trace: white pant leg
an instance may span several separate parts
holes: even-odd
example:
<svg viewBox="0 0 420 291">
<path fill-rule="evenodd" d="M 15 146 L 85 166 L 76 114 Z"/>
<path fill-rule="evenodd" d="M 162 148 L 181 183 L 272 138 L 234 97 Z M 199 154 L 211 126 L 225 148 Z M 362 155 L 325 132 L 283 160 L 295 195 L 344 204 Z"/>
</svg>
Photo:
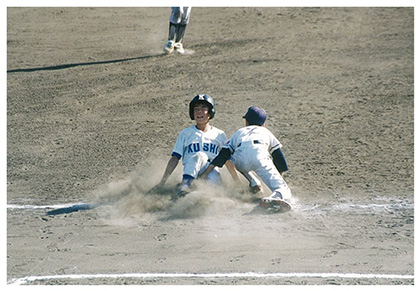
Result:
<svg viewBox="0 0 420 291">
<path fill-rule="evenodd" d="M 217 169 L 216 167 L 215 169 L 210 172 L 207 177 L 206 180 L 216 185 L 221 185 L 222 181 L 220 173 Z M 204 171 L 205 170 L 201 171 L 204 172 Z"/>
<path fill-rule="evenodd" d="M 197 152 L 197 153 L 191 156 L 184 164 L 183 173 L 184 175 L 188 175 L 196 179 L 198 176 L 200 172 L 204 171 L 208 162 L 208 157 L 205 153 L 201 152 Z"/>
<path fill-rule="evenodd" d="M 196 179 L 197 177 L 203 173 L 209 164 L 208 159 L 208 155 L 203 152 L 198 152 L 192 156 L 191 157 L 184 165 L 183 173 L 184 175 L 188 175 Z M 219 172 L 216 167 L 213 171 L 211 171 L 207 177 L 208 178 L 206 179 L 215 184 L 220 184 L 221 182 L 221 177 Z"/>
<path fill-rule="evenodd" d="M 182 24 L 184 25 L 189 23 L 190 15 L 191 11 L 191 7 L 172 7 L 172 10 L 170 18 L 170 22 L 174 24 Z"/>
<path fill-rule="evenodd" d="M 283 178 L 277 170 L 271 159 L 267 159 L 262 161 L 261 160 L 261 165 L 255 170 L 257 174 L 270 189 L 273 192 L 281 192 L 283 199 L 290 199 L 292 195 L 290 189 L 286 183 Z"/>
<path fill-rule="evenodd" d="M 253 166 L 252 159 L 248 158 L 251 157 L 255 154 L 253 153 L 248 151 L 242 152 L 237 151 L 231 159 L 232 162 L 237 170 L 249 181 L 250 185 L 250 187 L 253 187 L 257 185 L 261 186 L 261 182 L 260 181 L 255 175 L 252 171 L 253 170 Z"/>
<path fill-rule="evenodd" d="M 288 186 L 280 174 L 277 170 L 268 152 L 263 148 L 257 145 L 258 146 L 253 146 L 244 148 L 239 152 L 235 152 L 234 157 L 231 159 L 237 169 L 241 172 L 246 173 L 253 171 L 258 175 L 265 184 L 269 187 L 272 192 L 277 191 L 281 193 L 284 199 L 291 199 L 291 192 Z"/>
<path fill-rule="evenodd" d="M 261 183 L 254 173 L 250 171 L 246 172 L 241 172 L 242 175 L 249 181 L 250 185 L 249 185 L 250 187 L 261 186 Z"/>
</svg>

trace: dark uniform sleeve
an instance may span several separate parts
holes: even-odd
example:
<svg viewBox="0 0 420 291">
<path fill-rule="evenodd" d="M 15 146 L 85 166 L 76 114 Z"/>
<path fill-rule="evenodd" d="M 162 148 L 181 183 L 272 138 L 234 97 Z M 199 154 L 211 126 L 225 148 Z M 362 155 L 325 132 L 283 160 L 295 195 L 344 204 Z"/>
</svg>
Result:
<svg viewBox="0 0 420 291">
<path fill-rule="evenodd" d="M 223 167 L 223 166 L 226 162 L 231 156 L 231 152 L 228 148 L 224 147 L 223 147 L 217 156 L 211 161 L 211 165 L 212 164 L 218 167 Z"/>
<path fill-rule="evenodd" d="M 288 170 L 288 166 L 285 159 L 283 154 L 280 149 L 281 148 L 279 148 L 272 152 L 273 162 L 279 172 L 284 172 Z"/>
</svg>

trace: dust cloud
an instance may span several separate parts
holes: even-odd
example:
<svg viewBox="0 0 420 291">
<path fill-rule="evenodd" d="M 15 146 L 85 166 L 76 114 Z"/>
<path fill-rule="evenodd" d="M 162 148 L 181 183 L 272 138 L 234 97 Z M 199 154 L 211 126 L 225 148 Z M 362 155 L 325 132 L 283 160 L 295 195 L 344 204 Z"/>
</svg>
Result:
<svg viewBox="0 0 420 291">
<path fill-rule="evenodd" d="M 173 219 L 180 219 L 193 218 L 210 215 L 213 216 L 228 212 L 231 208 L 245 207 L 249 207 L 251 203 L 259 199 L 249 192 L 246 181 L 242 181 L 242 187 L 235 184 L 225 169 L 221 169 L 221 173 L 223 181 L 223 185 L 215 185 L 203 180 L 195 180 L 191 191 L 188 195 L 175 201 L 171 200 L 171 196 L 177 192 L 178 185 L 181 180 L 182 172 L 182 165 L 178 165 L 164 186 L 156 189 L 155 187 L 159 182 L 163 174 L 167 161 L 161 160 L 156 160 L 145 164 L 139 165 L 126 177 L 117 180 L 111 181 L 95 191 L 96 203 L 107 206 L 112 218 L 118 219 L 122 219 L 130 217 L 136 217 L 152 213 L 159 214 L 160 218 Z"/>
</svg>

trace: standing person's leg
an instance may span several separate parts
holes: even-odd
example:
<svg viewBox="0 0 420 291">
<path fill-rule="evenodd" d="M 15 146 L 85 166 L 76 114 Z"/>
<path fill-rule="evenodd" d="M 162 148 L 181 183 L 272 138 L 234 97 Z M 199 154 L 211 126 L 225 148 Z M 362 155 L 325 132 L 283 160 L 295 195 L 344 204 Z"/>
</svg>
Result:
<svg viewBox="0 0 420 291">
<path fill-rule="evenodd" d="M 168 38 L 163 49 L 164 52 L 169 54 L 173 52 L 176 38 L 178 29 L 178 24 L 181 20 L 181 8 L 179 7 L 172 7 L 171 14 L 169 20 L 169 29 Z"/>
<path fill-rule="evenodd" d="M 172 53 L 174 50 L 179 53 L 184 53 L 182 42 L 185 32 L 187 25 L 189 22 L 191 10 L 191 7 L 172 7 L 172 10 L 169 23 L 169 30 L 168 39 L 163 49 L 165 53 Z"/>
<path fill-rule="evenodd" d="M 181 10 L 181 12 L 180 21 L 179 19 L 177 30 L 174 47 L 175 51 L 182 54 L 185 52 L 182 44 L 183 38 L 185 34 L 186 28 L 189 22 L 191 10 L 191 7 L 183 7 L 179 9 Z"/>
</svg>

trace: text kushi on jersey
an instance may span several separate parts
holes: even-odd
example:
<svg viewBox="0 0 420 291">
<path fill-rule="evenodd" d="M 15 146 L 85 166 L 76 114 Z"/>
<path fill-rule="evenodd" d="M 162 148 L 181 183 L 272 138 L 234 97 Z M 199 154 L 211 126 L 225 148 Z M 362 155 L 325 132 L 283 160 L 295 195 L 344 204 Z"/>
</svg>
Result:
<svg viewBox="0 0 420 291">
<path fill-rule="evenodd" d="M 201 150 L 205 152 L 209 152 L 214 154 L 218 154 L 219 148 L 219 146 L 215 144 L 211 143 L 203 143 L 202 150 L 200 144 L 201 143 L 191 143 L 193 144 L 189 144 L 186 148 L 186 153 L 193 153 L 201 151 Z"/>
<path fill-rule="evenodd" d="M 198 152 L 203 152 L 207 154 L 209 161 L 211 161 L 218 153 L 221 147 L 223 147 L 227 142 L 227 137 L 225 133 L 221 130 L 211 126 L 211 129 L 205 132 L 198 130 L 195 125 L 182 130 L 178 136 L 177 140 L 174 147 L 172 154 L 178 157 L 183 159 L 183 165 L 193 156 Z"/>
</svg>

